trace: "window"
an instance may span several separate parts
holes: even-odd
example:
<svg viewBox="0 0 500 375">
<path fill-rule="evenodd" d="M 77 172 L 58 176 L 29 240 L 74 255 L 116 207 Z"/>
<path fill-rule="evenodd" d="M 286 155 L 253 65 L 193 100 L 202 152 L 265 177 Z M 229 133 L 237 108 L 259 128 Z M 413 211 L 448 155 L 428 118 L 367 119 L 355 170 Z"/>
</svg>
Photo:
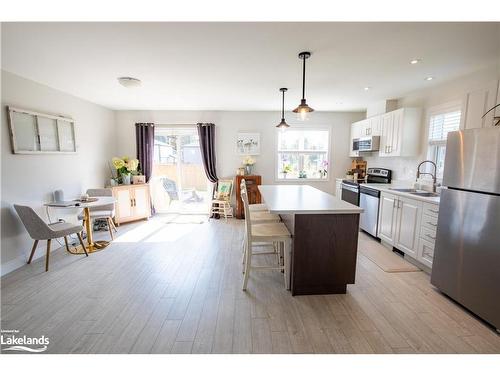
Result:
<svg viewBox="0 0 500 375">
<path fill-rule="evenodd" d="M 278 155 L 277 160 L 277 176 L 278 180 L 291 179 L 327 179 L 328 175 L 328 164 L 329 157 L 328 153 L 329 147 L 329 131 L 325 130 L 293 129 L 278 133 L 278 138 L 277 151 Z"/>
<path fill-rule="evenodd" d="M 431 113 L 429 120 L 428 152 L 428 158 L 436 163 L 437 169 L 437 178 L 442 178 L 443 173 L 446 149 L 446 143 L 448 132 L 459 130 L 461 115 L 460 107 L 456 107 Z"/>
</svg>

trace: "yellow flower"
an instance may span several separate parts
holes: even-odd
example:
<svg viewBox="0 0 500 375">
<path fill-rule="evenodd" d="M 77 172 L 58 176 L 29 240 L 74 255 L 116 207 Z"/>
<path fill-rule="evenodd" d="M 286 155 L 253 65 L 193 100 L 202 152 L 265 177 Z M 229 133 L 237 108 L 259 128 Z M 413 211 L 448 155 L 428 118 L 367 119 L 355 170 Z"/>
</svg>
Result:
<svg viewBox="0 0 500 375">
<path fill-rule="evenodd" d="M 131 171 L 136 171 L 138 167 L 139 163 L 140 162 L 136 159 L 130 159 L 126 164 L 127 170 L 133 172 Z"/>
<path fill-rule="evenodd" d="M 126 164 L 129 160 L 129 157 L 128 156 L 124 156 L 125 157 L 122 157 L 123 160 Z"/>
<path fill-rule="evenodd" d="M 121 158 L 114 157 L 112 160 L 113 165 L 117 170 L 125 166 L 125 164 L 124 160 L 120 159 Z"/>
</svg>

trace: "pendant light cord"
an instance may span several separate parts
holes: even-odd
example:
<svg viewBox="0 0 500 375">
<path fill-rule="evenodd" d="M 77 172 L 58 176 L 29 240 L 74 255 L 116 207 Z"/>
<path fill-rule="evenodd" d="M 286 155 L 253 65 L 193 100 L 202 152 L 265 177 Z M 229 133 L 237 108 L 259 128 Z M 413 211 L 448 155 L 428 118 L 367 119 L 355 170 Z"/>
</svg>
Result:
<svg viewBox="0 0 500 375">
<path fill-rule="evenodd" d="M 303 80 L 302 99 L 305 99 L 305 75 L 306 69 L 305 71 L 306 58 L 307 57 L 303 56 Z"/>
<path fill-rule="evenodd" d="M 283 89 L 282 94 L 282 119 L 284 122 L 284 100 L 285 92 Z"/>
</svg>

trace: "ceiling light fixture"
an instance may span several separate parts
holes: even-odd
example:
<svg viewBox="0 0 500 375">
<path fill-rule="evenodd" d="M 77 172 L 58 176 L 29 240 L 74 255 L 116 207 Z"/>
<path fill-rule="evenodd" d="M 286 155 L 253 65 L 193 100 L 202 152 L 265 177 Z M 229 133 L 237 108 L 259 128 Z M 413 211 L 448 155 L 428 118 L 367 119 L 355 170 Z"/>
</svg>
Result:
<svg viewBox="0 0 500 375">
<path fill-rule="evenodd" d="M 423 60 L 419 59 L 414 59 L 410 61 L 410 64 L 414 65 L 419 63 Z"/>
<path fill-rule="evenodd" d="M 308 106 L 306 102 L 305 95 L 305 69 L 306 59 L 307 59 L 311 56 L 311 52 L 303 52 L 299 53 L 298 57 L 303 60 L 303 66 L 302 89 L 302 97 L 301 102 L 299 106 L 292 111 L 297 114 L 299 119 L 303 121 L 308 119 L 308 115 L 309 113 L 314 111 L 314 109 Z"/>
<path fill-rule="evenodd" d="M 427 77 L 424 79 L 427 81 L 431 81 L 435 78 L 431 76 Z"/>
<path fill-rule="evenodd" d="M 139 79 L 131 77 L 118 77 L 117 79 L 119 83 L 123 86 L 127 88 L 132 88 L 141 86 L 142 82 Z"/>
<path fill-rule="evenodd" d="M 288 128 L 291 126 L 287 124 L 285 120 L 284 109 L 284 102 L 285 92 L 289 89 L 285 88 L 281 88 L 279 89 L 282 93 L 282 104 L 281 117 L 281 121 L 276 127 L 283 131 L 287 128 Z"/>
</svg>

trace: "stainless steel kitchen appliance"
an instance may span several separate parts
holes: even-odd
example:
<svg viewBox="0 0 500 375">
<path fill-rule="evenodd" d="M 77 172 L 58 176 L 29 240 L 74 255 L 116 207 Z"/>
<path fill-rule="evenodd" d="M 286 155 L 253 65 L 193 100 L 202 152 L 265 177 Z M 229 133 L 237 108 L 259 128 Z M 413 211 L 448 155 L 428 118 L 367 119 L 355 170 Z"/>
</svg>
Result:
<svg viewBox="0 0 500 375">
<path fill-rule="evenodd" d="M 360 207 L 364 209 L 364 212 L 360 214 L 360 228 L 375 237 L 377 237 L 380 191 L 366 186 L 360 185 Z M 391 183 L 391 170 L 379 168 L 369 168 L 367 172 L 367 183 Z"/>
<path fill-rule="evenodd" d="M 500 327 L 500 126 L 491 128 L 473 129 L 448 133 L 443 180 L 444 188 L 441 195 L 437 231 L 431 279 L 431 283 L 447 295 L 495 327 L 498 331 Z"/>
<path fill-rule="evenodd" d="M 352 151 L 356 151 L 365 152 L 377 151 L 379 150 L 380 142 L 380 136 L 368 136 L 366 137 L 357 138 L 353 139 Z"/>
<path fill-rule="evenodd" d="M 364 212 L 360 216 L 360 228 L 374 236 L 377 236 L 378 209 L 380 194 L 378 190 L 367 187 L 351 180 L 343 180 L 342 185 L 342 200 L 346 201 L 364 208 Z M 391 183 L 391 170 L 380 168 L 368 168 L 366 180 L 367 183 Z"/>
</svg>

